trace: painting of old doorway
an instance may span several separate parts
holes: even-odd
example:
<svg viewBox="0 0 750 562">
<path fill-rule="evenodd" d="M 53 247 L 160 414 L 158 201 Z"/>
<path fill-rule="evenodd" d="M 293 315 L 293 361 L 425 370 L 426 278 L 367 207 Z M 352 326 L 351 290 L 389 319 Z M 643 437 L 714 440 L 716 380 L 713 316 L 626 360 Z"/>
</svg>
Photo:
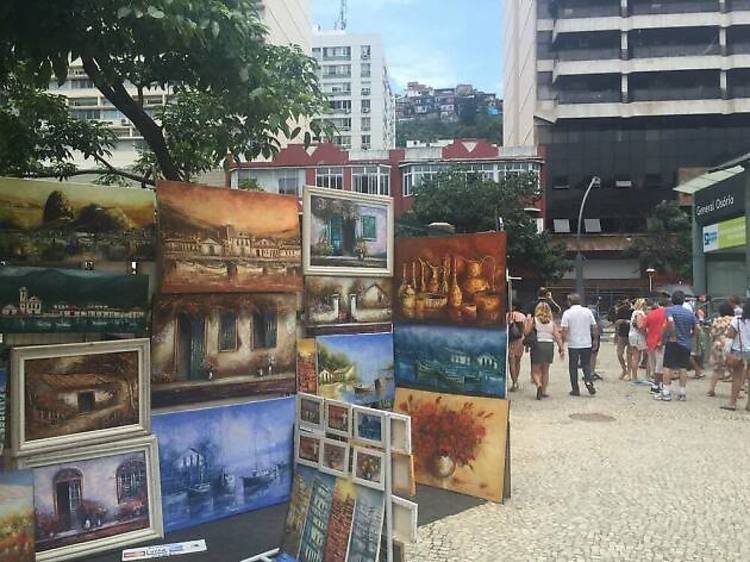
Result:
<svg viewBox="0 0 750 562">
<path fill-rule="evenodd" d="M 61 529 L 65 530 L 69 530 L 73 529 L 77 522 L 76 517 L 77 512 L 81 505 L 82 491 L 82 473 L 76 469 L 63 469 L 55 475 L 54 479 L 55 501 L 55 514 Z"/>
<path fill-rule="evenodd" d="M 205 379 L 204 363 L 206 350 L 205 337 L 205 317 L 197 316 L 186 313 L 179 313 L 177 320 L 177 332 L 175 349 L 177 373 L 180 378 L 185 378 L 189 380 L 200 380 Z"/>
</svg>

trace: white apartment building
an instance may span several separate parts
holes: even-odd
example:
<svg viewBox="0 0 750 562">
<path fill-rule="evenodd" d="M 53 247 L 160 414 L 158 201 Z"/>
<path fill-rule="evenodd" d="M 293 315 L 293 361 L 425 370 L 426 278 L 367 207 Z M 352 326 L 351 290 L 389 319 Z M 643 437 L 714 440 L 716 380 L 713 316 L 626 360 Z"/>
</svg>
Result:
<svg viewBox="0 0 750 562">
<path fill-rule="evenodd" d="M 389 79 L 382 42 L 379 33 L 360 34 L 341 31 L 314 31 L 312 41 L 312 52 L 320 66 L 319 76 L 322 88 L 329 98 L 330 112 L 326 117 L 335 125 L 338 131 L 333 141 L 344 148 L 355 150 L 385 150 L 395 147 L 395 102 Z"/>
</svg>

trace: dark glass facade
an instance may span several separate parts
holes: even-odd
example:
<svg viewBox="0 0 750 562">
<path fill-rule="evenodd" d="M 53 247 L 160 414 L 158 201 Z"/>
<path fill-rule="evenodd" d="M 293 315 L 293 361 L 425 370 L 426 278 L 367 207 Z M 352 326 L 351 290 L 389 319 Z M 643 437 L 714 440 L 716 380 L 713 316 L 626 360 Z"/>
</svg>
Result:
<svg viewBox="0 0 750 562">
<path fill-rule="evenodd" d="M 602 187 L 592 192 L 587 203 L 586 218 L 600 218 L 603 232 L 607 233 L 643 231 L 645 218 L 652 207 L 662 201 L 676 198 L 673 189 L 680 181 L 680 170 L 712 167 L 750 150 L 750 115 L 725 116 L 676 116 L 653 118 L 560 120 L 555 124 L 538 124 L 539 144 L 543 146 L 546 162 L 546 202 L 548 227 L 552 228 L 553 218 L 568 218 L 575 227 L 580 202 L 592 176 L 602 177 Z"/>
</svg>

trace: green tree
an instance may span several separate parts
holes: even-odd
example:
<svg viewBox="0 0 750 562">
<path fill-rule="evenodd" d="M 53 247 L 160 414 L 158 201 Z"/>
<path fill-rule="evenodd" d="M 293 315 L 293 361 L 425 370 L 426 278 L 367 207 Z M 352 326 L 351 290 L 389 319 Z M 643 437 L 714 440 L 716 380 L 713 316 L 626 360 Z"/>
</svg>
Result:
<svg viewBox="0 0 750 562">
<path fill-rule="evenodd" d="M 567 269 L 564 247 L 551 243 L 548 232 L 538 234 L 535 221 L 523 210 L 528 203 L 539 198 L 541 194 L 537 176 L 531 173 L 512 175 L 499 182 L 491 181 L 477 174 L 458 167 L 439 173 L 435 178 L 424 181 L 416 188 L 414 203 L 402 222 L 403 230 L 411 233 L 433 222 L 447 222 L 453 225 L 458 233 L 469 233 L 496 230 L 498 217 L 502 217 L 505 230 L 508 234 L 508 263 L 511 268 L 520 267 L 545 279 L 558 278 Z"/>
<path fill-rule="evenodd" d="M 653 268 L 659 273 L 668 275 L 674 279 L 688 280 L 692 279 L 692 228 L 690 215 L 680 207 L 676 201 L 663 201 L 655 207 L 647 217 L 645 235 L 635 239 L 627 252 L 629 256 L 638 258 L 642 269 Z"/>
<path fill-rule="evenodd" d="M 7 0 L 0 7 L 0 87 L 11 75 L 28 90 L 17 103 L 38 95 L 53 77 L 61 84 L 66 80 L 70 60 L 80 59 L 85 72 L 102 94 L 136 126 L 148 148 L 138 165 L 169 180 L 189 180 L 193 175 L 219 166 L 228 154 L 238 158 L 269 157 L 279 149 L 279 133 L 291 139 L 300 137 L 302 129 L 292 124 L 324 112 L 325 99 L 318 86 L 315 61 L 294 47 L 272 45 L 266 40 L 267 30 L 261 22 L 256 0 L 39 0 L 35 1 Z M 39 158 L 29 163 L 8 152 L 0 153 L 0 173 L 19 175 L 55 174 L 63 178 L 75 172 L 66 153 L 53 142 L 52 147 L 64 157 L 39 171 Z M 105 171 L 115 174 L 119 172 L 106 162 L 106 153 L 114 139 L 105 136 L 100 128 L 89 126 L 78 134 L 89 134 L 84 153 L 94 155 Z M 154 87 L 174 89 L 168 105 L 151 110 L 144 107 L 144 94 Z M 72 119 L 64 124 L 73 137 L 66 150 L 78 148 Z M 314 136 L 325 132 L 323 125 L 314 119 L 309 127 Z M 5 120 L 0 119 L 0 139 L 12 133 Z M 131 95 L 125 85 L 134 84 L 137 94 Z M 305 133 L 305 143 L 311 142 L 312 134 Z"/>
<path fill-rule="evenodd" d="M 482 114 L 477 114 L 471 123 L 465 123 L 458 121 L 444 121 L 438 118 L 428 119 L 417 119 L 409 121 L 398 121 L 396 129 L 396 145 L 405 148 L 407 140 L 414 140 L 424 142 L 432 142 L 442 139 L 451 139 L 466 138 L 483 139 L 496 144 L 502 144 L 502 116 L 493 116 Z"/>
</svg>

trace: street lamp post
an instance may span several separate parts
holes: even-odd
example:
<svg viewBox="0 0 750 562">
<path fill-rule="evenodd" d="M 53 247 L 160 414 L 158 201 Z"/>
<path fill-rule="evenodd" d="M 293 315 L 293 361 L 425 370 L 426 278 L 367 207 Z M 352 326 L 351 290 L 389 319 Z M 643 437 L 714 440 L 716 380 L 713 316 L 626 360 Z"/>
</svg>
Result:
<svg viewBox="0 0 750 562">
<path fill-rule="evenodd" d="M 587 189 L 584 194 L 579 211 L 577 229 L 577 250 L 575 266 L 576 276 L 576 291 L 580 296 L 584 304 L 585 302 L 585 292 L 583 272 L 583 257 L 581 253 L 581 239 L 583 215 L 586 202 L 591 191 L 595 187 L 600 187 L 601 183 L 601 179 L 597 176 L 593 176 Z"/>
<path fill-rule="evenodd" d="M 653 291 L 653 276 L 655 273 L 655 269 L 650 267 L 646 270 L 647 275 L 648 273 L 649 281 L 649 297 Z"/>
</svg>

